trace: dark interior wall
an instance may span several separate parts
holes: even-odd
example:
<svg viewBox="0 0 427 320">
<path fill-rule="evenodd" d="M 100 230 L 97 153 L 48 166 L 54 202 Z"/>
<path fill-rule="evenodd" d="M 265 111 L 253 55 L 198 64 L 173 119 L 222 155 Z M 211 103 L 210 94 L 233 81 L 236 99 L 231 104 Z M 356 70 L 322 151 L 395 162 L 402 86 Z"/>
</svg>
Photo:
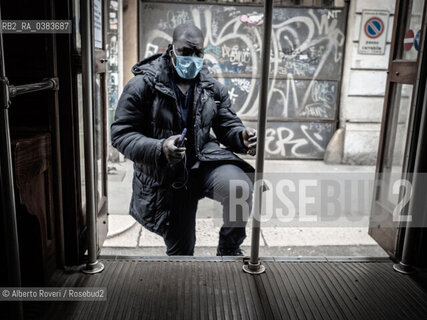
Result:
<svg viewBox="0 0 427 320">
<path fill-rule="evenodd" d="M 5 286 L 9 284 L 8 277 L 7 262 L 8 257 L 4 257 L 7 259 L 2 259 L 1 263 L 0 264 L 0 286 Z M 4 221 L 2 217 L 0 220 L 0 248 L 1 252 L 6 252 L 6 238 L 4 237 L 5 233 L 2 231 L 5 230 Z M 1 185 L 0 186 L 0 211 L 3 206 L 3 201 L 6 201 L 3 197 L 4 192 L 3 191 Z M 5 212 L 0 212 L 1 217 L 5 216 Z M 0 167 L 2 165 L 1 161 L 0 163 Z M 0 178 L 4 178 L 2 177 L 0 176 Z"/>
<path fill-rule="evenodd" d="M 3 34 L 5 56 L 6 74 L 11 84 L 16 85 L 40 81 L 40 80 L 51 76 L 51 59 L 48 55 L 48 47 L 47 36 L 42 34 Z M 49 131 L 49 93 L 43 92 L 14 98 L 12 106 L 9 110 L 11 129 L 14 131 L 19 128 L 25 127 L 39 131 Z M 28 0 L 0 0 L 2 20 L 25 20 L 50 19 L 48 5 L 48 1 L 44 0 L 38 0 L 34 1 Z"/>
<path fill-rule="evenodd" d="M 20 249 L 21 277 L 23 285 L 39 285 L 46 281 L 48 274 L 46 270 L 53 270 L 55 266 L 55 234 L 51 227 L 55 221 L 53 217 L 54 207 L 53 200 L 55 195 L 48 188 L 52 188 L 52 165 L 54 161 L 51 150 L 53 144 L 50 137 L 55 136 L 53 113 L 55 102 L 53 91 L 43 91 L 12 98 L 8 112 L 9 114 L 16 201 L 19 244 Z M 55 76 L 54 63 L 54 57 L 52 53 L 52 34 L 11 34 L 3 33 L 5 70 L 10 84 L 15 86 L 37 82 Z M 12 1 L 0 0 L 1 16 L 2 20 L 52 20 L 50 0 L 16 0 Z M 17 140 L 21 142 L 24 137 L 31 137 L 48 132 L 48 146 L 41 151 L 42 156 L 38 158 L 36 152 L 27 152 L 25 165 L 31 164 L 24 184 L 30 188 L 35 182 L 37 178 L 41 179 L 41 188 L 34 188 L 29 192 L 33 195 L 31 199 L 23 197 L 23 178 L 17 174 L 18 167 L 22 169 L 24 165 L 15 158 L 16 154 L 14 150 Z M 46 158 L 48 171 L 38 172 Z M 48 255 L 47 247 L 52 248 Z M 43 242 L 47 237 L 49 244 Z M 48 259 L 53 262 L 48 266 Z M 34 208 L 28 204 L 33 202 Z"/>
</svg>

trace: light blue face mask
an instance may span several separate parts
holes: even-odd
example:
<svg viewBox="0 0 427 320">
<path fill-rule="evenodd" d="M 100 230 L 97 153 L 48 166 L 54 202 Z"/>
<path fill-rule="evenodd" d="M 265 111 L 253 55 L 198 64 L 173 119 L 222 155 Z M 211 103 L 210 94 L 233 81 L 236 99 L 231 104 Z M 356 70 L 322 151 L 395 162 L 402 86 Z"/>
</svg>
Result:
<svg viewBox="0 0 427 320">
<path fill-rule="evenodd" d="M 178 74 L 181 78 L 188 79 L 194 79 L 198 74 L 202 68 L 203 66 L 203 58 L 196 57 L 190 56 L 181 56 L 177 55 L 173 45 L 173 51 L 176 57 L 176 65 L 174 65 L 175 68 Z M 172 58 L 172 62 L 173 64 L 173 60 Z"/>
</svg>

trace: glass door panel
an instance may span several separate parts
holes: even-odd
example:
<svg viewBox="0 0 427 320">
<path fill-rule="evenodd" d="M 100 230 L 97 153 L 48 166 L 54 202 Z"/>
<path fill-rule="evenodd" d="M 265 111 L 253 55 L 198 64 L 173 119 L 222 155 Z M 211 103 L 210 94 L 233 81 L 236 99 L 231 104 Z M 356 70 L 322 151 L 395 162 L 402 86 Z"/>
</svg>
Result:
<svg viewBox="0 0 427 320">
<path fill-rule="evenodd" d="M 83 219 L 82 224 L 86 225 L 85 216 L 86 218 L 86 195 L 85 172 L 85 163 L 84 140 L 84 126 L 83 103 L 83 94 L 82 75 L 80 72 L 77 76 L 77 95 L 78 117 L 78 137 L 79 153 L 80 175 L 80 187 L 81 209 Z"/>
<path fill-rule="evenodd" d="M 74 45 L 75 51 L 81 52 L 81 21 L 80 6 L 80 2 L 79 0 L 75 0 L 74 2 L 73 0 L 73 35 Z"/>
<path fill-rule="evenodd" d="M 398 57 L 404 60 L 417 61 L 419 49 L 421 45 L 421 32 L 422 20 L 424 8 L 424 0 L 412 0 L 408 2 L 408 16 L 407 16 L 405 32 L 401 37 L 400 43 L 403 44 L 399 48 L 399 53 Z"/>
<path fill-rule="evenodd" d="M 393 109 L 390 116 L 390 123 L 388 128 L 386 144 L 384 154 L 384 160 L 379 196 L 378 200 L 392 211 L 398 203 L 398 194 L 393 193 L 393 185 L 395 181 L 401 178 L 405 157 L 406 144 L 408 133 L 410 109 L 412 101 L 412 97 L 413 85 L 396 83 L 394 87 Z"/>
<path fill-rule="evenodd" d="M 105 148 L 104 147 L 105 143 L 104 136 L 105 138 L 104 125 L 104 111 L 103 94 L 101 82 L 101 74 L 96 74 L 95 81 L 95 118 L 95 136 L 96 140 L 95 145 L 95 158 L 97 170 L 96 171 L 96 182 L 97 186 L 96 199 L 99 207 L 102 199 L 105 194 L 104 192 L 105 188 L 105 179 L 104 174 L 105 170 L 104 159 Z"/>
<path fill-rule="evenodd" d="M 94 152 L 95 164 L 95 191 L 96 199 L 97 221 L 98 250 L 102 246 L 108 231 L 108 219 L 107 215 L 108 209 L 107 186 L 107 154 L 106 150 L 107 142 L 107 120 L 106 83 L 106 66 L 105 35 L 106 12 L 105 8 L 107 1 L 99 0 L 94 0 L 93 4 L 93 38 L 94 52 L 93 61 L 95 73 L 93 78 L 94 100 L 94 138 L 95 148 Z"/>
</svg>

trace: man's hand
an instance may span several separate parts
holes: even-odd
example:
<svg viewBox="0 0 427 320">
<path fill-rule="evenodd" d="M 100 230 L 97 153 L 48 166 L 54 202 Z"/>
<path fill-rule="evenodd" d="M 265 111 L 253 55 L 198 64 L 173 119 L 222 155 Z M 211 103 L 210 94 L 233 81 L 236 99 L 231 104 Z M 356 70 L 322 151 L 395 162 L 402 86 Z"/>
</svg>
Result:
<svg viewBox="0 0 427 320">
<path fill-rule="evenodd" d="M 242 132 L 243 143 L 248 149 L 247 153 L 253 156 L 256 152 L 257 137 L 257 133 L 255 129 L 248 127 L 246 127 Z"/>
<path fill-rule="evenodd" d="M 176 144 L 178 140 L 180 137 L 180 135 L 173 135 L 175 136 L 171 136 L 164 141 L 162 147 L 163 154 L 164 154 L 168 162 L 173 163 L 177 163 L 183 159 L 185 155 L 186 148 L 184 147 L 177 147 Z"/>
</svg>

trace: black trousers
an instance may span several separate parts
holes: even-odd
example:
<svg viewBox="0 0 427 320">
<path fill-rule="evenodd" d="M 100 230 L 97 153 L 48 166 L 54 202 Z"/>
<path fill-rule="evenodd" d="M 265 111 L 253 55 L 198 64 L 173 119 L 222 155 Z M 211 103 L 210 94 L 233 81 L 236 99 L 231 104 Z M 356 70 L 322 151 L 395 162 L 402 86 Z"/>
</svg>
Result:
<svg viewBox="0 0 427 320">
<path fill-rule="evenodd" d="M 167 232 L 164 236 L 164 240 L 167 248 L 166 255 L 193 255 L 196 238 L 195 230 L 196 222 L 196 214 L 199 198 L 208 197 L 221 203 L 223 208 L 222 213 L 223 224 L 219 233 L 219 246 L 226 249 L 237 249 L 242 243 L 246 237 L 245 227 L 252 208 L 252 204 L 253 186 L 252 182 L 243 170 L 234 164 L 227 164 L 217 165 L 206 163 L 202 163 L 199 169 L 190 171 L 189 176 L 188 187 L 177 190 L 174 190 L 173 203 L 174 208 L 171 214 L 169 228 Z"/>
</svg>

